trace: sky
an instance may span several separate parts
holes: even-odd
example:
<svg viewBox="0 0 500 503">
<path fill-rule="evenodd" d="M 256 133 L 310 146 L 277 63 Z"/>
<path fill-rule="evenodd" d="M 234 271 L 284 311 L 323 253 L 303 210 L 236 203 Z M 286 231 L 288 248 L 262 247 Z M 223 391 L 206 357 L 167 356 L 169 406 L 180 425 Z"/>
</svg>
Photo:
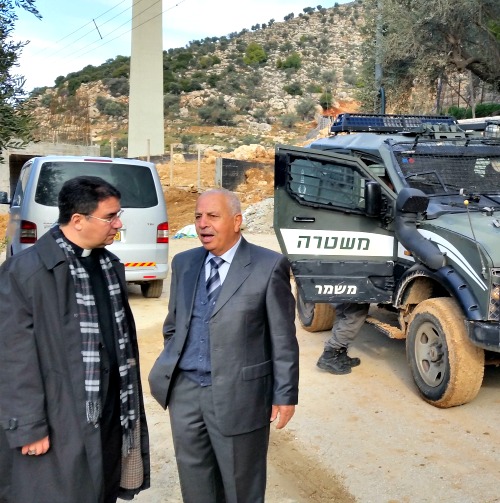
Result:
<svg viewBox="0 0 500 503">
<path fill-rule="evenodd" d="M 37 87 L 53 86 L 56 78 L 81 69 L 88 65 L 97 66 L 119 55 L 130 56 L 132 0 L 37 0 L 35 5 L 42 16 L 42 21 L 22 9 L 15 9 L 18 16 L 13 34 L 15 41 L 29 41 L 22 51 L 18 66 L 11 73 L 24 76 L 26 80 L 24 88 L 28 92 Z M 267 24 L 272 18 L 276 22 L 283 22 L 283 18 L 292 12 L 296 17 L 308 7 L 332 8 L 336 3 L 343 4 L 349 0 L 265 0 L 249 0 L 241 2 L 237 0 L 162 0 L 163 32 L 163 49 L 184 47 L 192 41 L 201 40 L 207 37 L 218 37 L 248 29 L 257 24 Z"/>
</svg>

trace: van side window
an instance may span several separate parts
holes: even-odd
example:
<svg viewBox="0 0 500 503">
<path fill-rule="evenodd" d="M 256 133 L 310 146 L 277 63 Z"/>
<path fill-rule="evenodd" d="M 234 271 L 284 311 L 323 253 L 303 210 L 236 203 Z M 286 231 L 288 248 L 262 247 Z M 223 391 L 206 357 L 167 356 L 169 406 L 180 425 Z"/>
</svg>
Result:
<svg viewBox="0 0 500 503">
<path fill-rule="evenodd" d="M 31 170 L 31 163 L 23 168 L 20 174 L 18 182 L 12 199 L 11 206 L 20 206 L 23 200 L 27 182 L 29 178 L 29 174 Z"/>
</svg>

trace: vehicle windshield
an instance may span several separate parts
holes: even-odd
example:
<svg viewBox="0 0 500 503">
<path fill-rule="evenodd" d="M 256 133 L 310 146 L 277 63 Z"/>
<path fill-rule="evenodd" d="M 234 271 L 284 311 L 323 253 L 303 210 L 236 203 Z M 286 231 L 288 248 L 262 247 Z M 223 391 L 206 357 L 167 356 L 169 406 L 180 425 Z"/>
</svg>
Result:
<svg viewBox="0 0 500 503">
<path fill-rule="evenodd" d="M 107 181 L 117 188 L 121 194 L 121 208 L 147 208 L 156 206 L 158 201 L 153 176 L 150 169 L 146 166 L 84 161 L 79 162 L 57 161 L 55 162 L 45 162 L 40 171 L 35 198 L 36 203 L 46 206 L 57 206 L 58 195 L 63 183 L 72 178 L 83 175 L 100 177 Z"/>
<path fill-rule="evenodd" d="M 396 143 L 392 147 L 401 173 L 409 186 L 420 190 L 429 195 L 457 195 L 461 193 L 489 195 L 500 194 L 500 142 L 481 140 L 460 139 L 462 140 L 432 140 Z"/>
</svg>

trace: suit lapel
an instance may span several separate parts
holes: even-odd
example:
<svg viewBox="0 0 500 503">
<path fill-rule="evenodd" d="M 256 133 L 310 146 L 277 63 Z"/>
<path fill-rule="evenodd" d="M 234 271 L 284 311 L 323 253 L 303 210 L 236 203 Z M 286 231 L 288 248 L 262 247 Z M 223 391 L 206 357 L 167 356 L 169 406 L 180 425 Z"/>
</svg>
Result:
<svg viewBox="0 0 500 503">
<path fill-rule="evenodd" d="M 251 272 L 251 257 L 249 244 L 243 237 L 237 250 L 221 289 L 220 293 L 213 310 L 212 315 L 216 314 L 235 293 L 239 289 L 241 285 L 249 276 Z"/>
<path fill-rule="evenodd" d="M 185 299 L 184 299 L 186 310 L 190 313 L 192 312 L 198 280 L 203 268 L 207 252 L 203 247 L 201 247 L 196 249 L 196 253 L 194 253 L 191 259 L 185 263 L 182 272 L 182 277 L 178 279 L 184 285 Z"/>
</svg>

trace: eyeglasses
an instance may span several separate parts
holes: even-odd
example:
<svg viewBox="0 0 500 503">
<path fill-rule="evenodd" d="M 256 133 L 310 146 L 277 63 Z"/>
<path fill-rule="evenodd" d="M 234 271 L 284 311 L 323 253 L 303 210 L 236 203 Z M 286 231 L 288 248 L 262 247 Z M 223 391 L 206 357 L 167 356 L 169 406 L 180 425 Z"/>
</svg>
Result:
<svg viewBox="0 0 500 503">
<path fill-rule="evenodd" d="M 98 217 L 91 215 L 85 215 L 86 217 L 96 219 L 109 224 L 113 224 L 114 222 L 120 218 L 124 211 L 125 210 L 120 210 L 117 214 L 112 217 L 108 219 L 106 219 Z"/>
</svg>

